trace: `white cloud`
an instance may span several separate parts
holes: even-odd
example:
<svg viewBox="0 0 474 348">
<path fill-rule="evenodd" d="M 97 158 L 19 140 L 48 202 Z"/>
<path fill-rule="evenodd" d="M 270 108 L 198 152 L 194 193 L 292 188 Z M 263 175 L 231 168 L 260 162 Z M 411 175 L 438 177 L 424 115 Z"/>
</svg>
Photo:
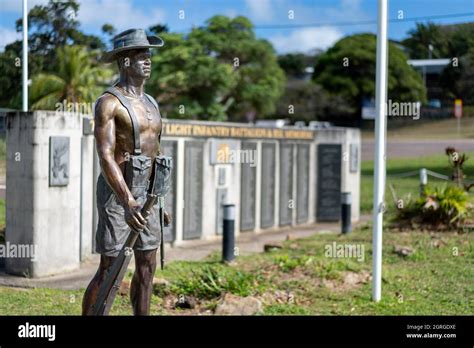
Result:
<svg viewBox="0 0 474 348">
<path fill-rule="evenodd" d="M 305 28 L 293 30 L 292 32 L 287 35 L 283 35 L 279 34 L 270 38 L 270 40 L 278 53 L 299 52 L 307 52 L 315 48 L 324 49 L 324 50 L 330 47 L 344 35 L 342 32 L 332 27 L 318 27 L 316 28 Z"/>
<path fill-rule="evenodd" d="M 165 22 L 165 14 L 163 10 L 156 7 L 150 11 L 146 12 L 141 9 L 134 6 L 131 0 L 81 0 L 80 3 L 81 4 L 78 16 L 78 19 L 83 26 L 87 26 L 89 30 L 99 30 L 104 23 L 112 24 L 119 32 L 131 28 L 145 28 L 151 25 Z"/>
<path fill-rule="evenodd" d="M 17 33 L 16 30 L 0 27 L 0 51 L 4 51 L 5 46 L 19 39 L 21 39 L 21 33 Z"/>
<path fill-rule="evenodd" d="M 250 14 L 253 20 L 266 21 L 271 20 L 273 17 L 272 1 L 270 0 L 246 0 L 246 5 L 249 9 L 250 10 Z"/>
</svg>

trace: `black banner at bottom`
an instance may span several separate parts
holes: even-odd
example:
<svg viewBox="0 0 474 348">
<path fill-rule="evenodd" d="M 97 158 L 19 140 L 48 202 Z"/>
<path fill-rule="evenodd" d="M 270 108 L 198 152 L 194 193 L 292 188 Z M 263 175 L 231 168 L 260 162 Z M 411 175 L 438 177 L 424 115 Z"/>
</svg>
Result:
<svg viewBox="0 0 474 348">
<path fill-rule="evenodd" d="M 201 316 L 151 317 L 43 317 L 5 316 L 0 318 L 0 348 L 33 345 L 89 346 L 100 345 L 129 345 L 136 346 L 140 344 L 166 345 L 181 344 L 189 346 L 232 343 L 239 345 L 255 344 L 260 345 L 279 343 L 294 346 L 298 344 L 323 345 L 348 345 L 352 346 L 374 344 L 378 345 L 429 346 L 447 345 L 451 347 L 461 346 L 472 347 L 474 343 L 474 316 L 392 316 L 374 317 L 280 316 L 257 316 L 253 317 L 219 316 L 205 317 Z"/>
</svg>

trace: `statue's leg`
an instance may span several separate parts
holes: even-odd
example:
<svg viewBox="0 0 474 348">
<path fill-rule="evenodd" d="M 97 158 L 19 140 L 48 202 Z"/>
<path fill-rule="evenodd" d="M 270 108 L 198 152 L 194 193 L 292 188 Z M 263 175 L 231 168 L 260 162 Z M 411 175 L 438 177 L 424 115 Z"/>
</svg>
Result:
<svg viewBox="0 0 474 348">
<path fill-rule="evenodd" d="M 149 315 L 151 297 L 153 286 L 153 279 L 156 268 L 156 257 L 157 249 L 146 251 L 134 250 L 135 262 L 135 272 L 131 283 L 130 296 L 134 315 Z"/>
<path fill-rule="evenodd" d="M 82 315 L 91 315 L 92 308 L 97 298 L 100 286 L 104 280 L 106 275 L 106 271 L 110 268 L 114 261 L 115 257 L 111 257 L 103 255 L 101 255 L 100 265 L 98 270 L 88 286 L 85 292 L 82 303 Z"/>
</svg>

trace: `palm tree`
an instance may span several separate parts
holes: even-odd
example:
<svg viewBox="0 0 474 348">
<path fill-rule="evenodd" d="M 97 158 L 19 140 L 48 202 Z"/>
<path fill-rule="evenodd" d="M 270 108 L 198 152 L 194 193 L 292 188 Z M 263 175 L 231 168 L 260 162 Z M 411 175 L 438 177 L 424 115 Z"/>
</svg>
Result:
<svg viewBox="0 0 474 348">
<path fill-rule="evenodd" d="M 89 107 L 91 113 L 90 105 L 101 93 L 107 80 L 111 78 L 112 74 L 111 70 L 100 66 L 95 63 L 94 52 L 88 52 L 83 46 L 65 46 L 57 49 L 58 69 L 57 73 L 40 73 L 33 77 L 31 89 L 31 95 L 32 109 L 54 110 L 57 109 L 57 103 L 86 103 Z"/>
<path fill-rule="evenodd" d="M 426 59 L 430 57 L 430 46 L 432 46 L 432 58 L 444 58 L 446 55 L 448 47 L 448 43 L 446 39 L 446 34 L 441 31 L 441 27 L 433 23 L 429 22 L 427 24 L 421 23 L 416 23 L 416 29 L 409 30 L 409 38 L 405 39 L 402 43 L 408 50 L 409 55 L 411 59 Z"/>
</svg>

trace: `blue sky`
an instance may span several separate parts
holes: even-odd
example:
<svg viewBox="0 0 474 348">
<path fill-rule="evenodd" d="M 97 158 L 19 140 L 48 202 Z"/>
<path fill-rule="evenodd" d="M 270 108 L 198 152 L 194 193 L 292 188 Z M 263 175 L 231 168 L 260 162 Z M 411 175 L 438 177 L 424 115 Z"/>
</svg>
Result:
<svg viewBox="0 0 474 348">
<path fill-rule="evenodd" d="M 229 16 L 244 15 L 250 18 L 256 27 L 256 36 L 269 40 L 279 53 L 294 52 L 306 52 L 315 48 L 326 49 L 343 36 L 360 32 L 375 32 L 377 24 L 342 25 L 348 22 L 366 22 L 375 21 L 377 17 L 377 0 L 371 0 L 157 0 L 80 0 L 81 7 L 78 18 L 81 23 L 81 29 L 87 33 L 100 35 L 100 29 L 103 23 L 112 23 L 119 31 L 135 27 L 145 28 L 158 23 L 167 24 L 171 31 L 187 33 L 193 26 L 200 26 L 213 15 L 220 14 Z M 435 23 L 449 24 L 474 21 L 474 0 L 389 0 L 389 18 L 397 19 L 400 15 L 405 19 L 432 16 L 472 13 L 471 15 L 460 17 L 432 19 Z M 0 0 L 0 51 L 7 44 L 20 37 L 15 31 L 15 20 L 21 16 L 21 0 Z M 415 26 L 415 21 L 398 20 L 389 24 L 389 38 L 398 40 L 407 36 L 407 32 Z M 48 1 L 46 0 L 29 0 L 29 7 Z M 289 19 L 289 11 L 293 11 L 294 19 Z M 184 11 L 184 19 L 179 18 L 180 11 Z"/>
</svg>

